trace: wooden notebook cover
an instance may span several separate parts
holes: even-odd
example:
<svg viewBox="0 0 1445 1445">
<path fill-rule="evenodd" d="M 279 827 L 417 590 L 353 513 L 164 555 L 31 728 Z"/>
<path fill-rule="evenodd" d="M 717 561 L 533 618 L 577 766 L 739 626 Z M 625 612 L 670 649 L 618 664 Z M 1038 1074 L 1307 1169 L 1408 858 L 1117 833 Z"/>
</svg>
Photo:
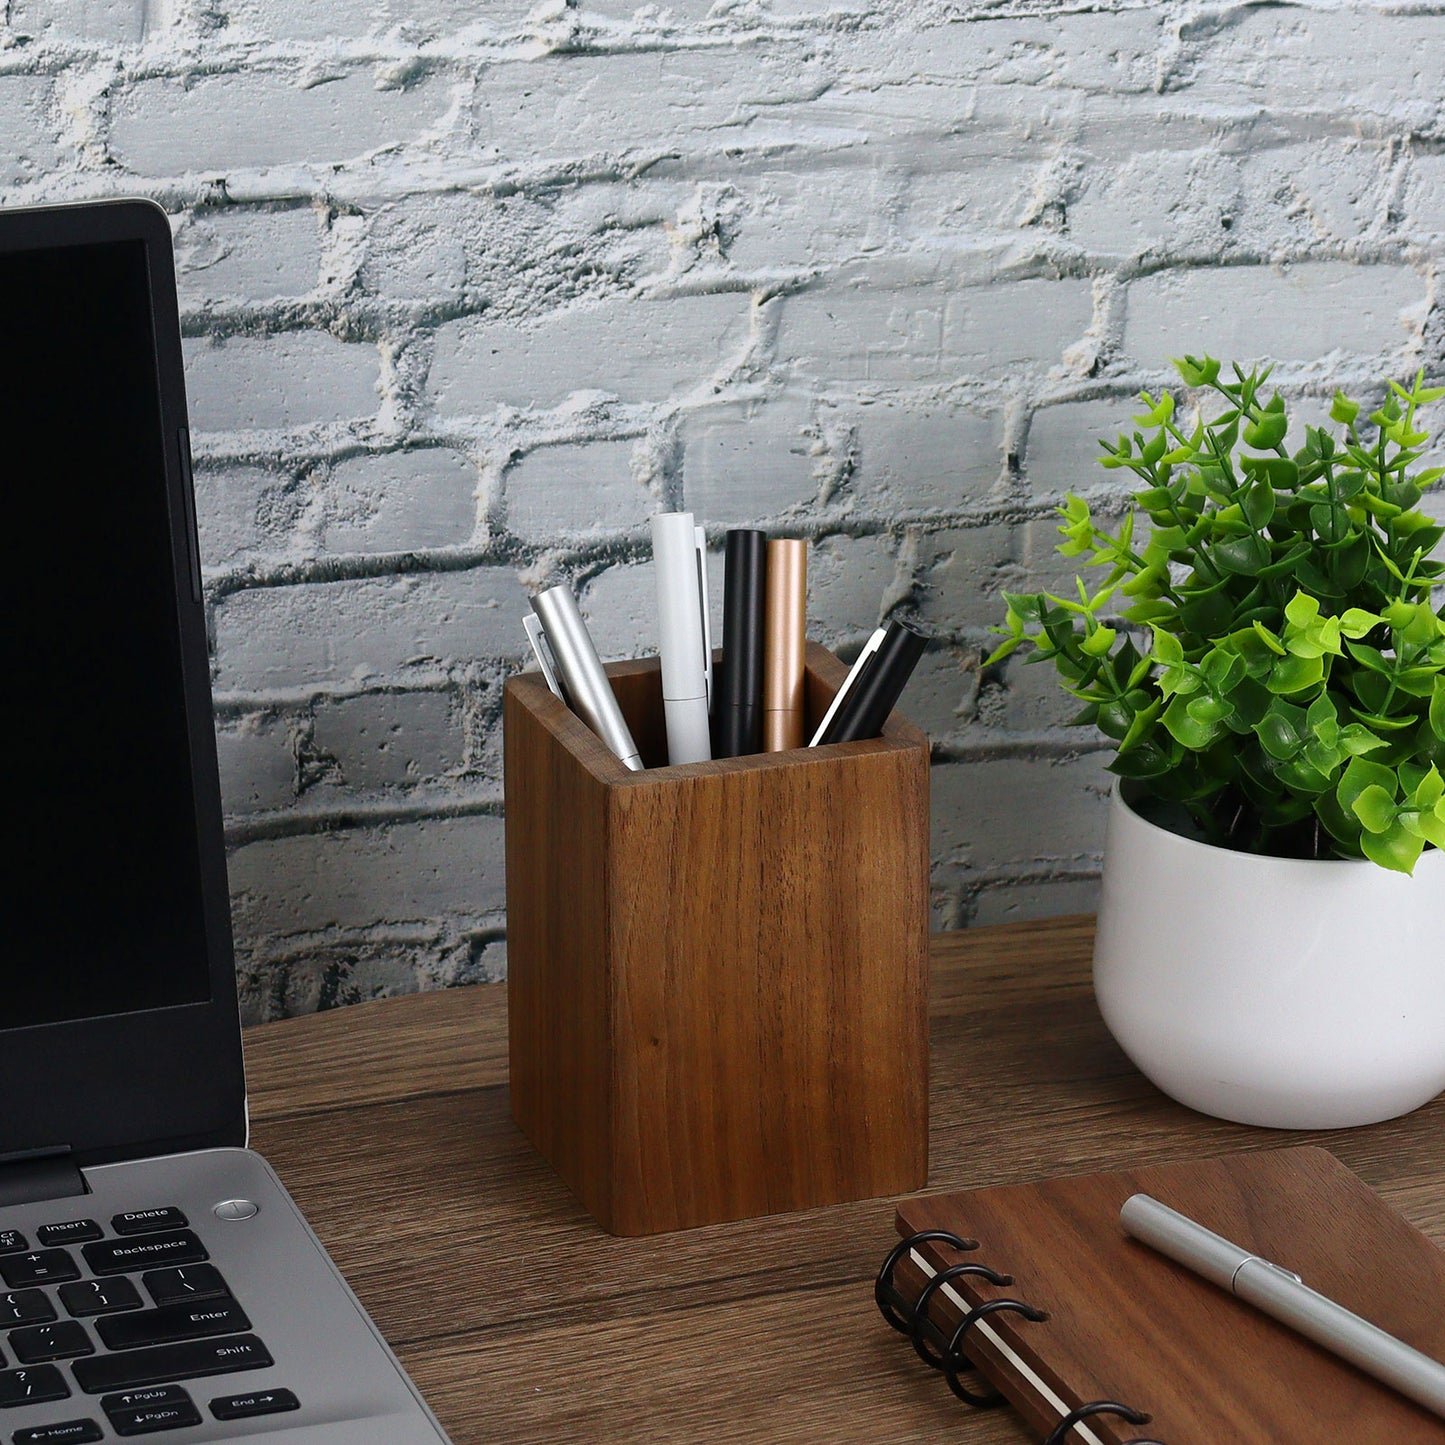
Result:
<svg viewBox="0 0 1445 1445">
<path fill-rule="evenodd" d="M 1119 1400 L 1151 1415 L 1143 1427 L 1106 1415 L 1085 1422 L 1099 1440 L 1115 1445 L 1142 1437 L 1180 1445 L 1280 1445 L 1325 1440 L 1361 1445 L 1442 1445 L 1445 1422 L 1237 1299 L 1127 1236 L 1119 1224 L 1120 1207 L 1132 1193 L 1146 1192 L 1237 1244 L 1303 1276 L 1304 1282 L 1429 1355 L 1445 1361 L 1445 1253 L 1383 1203 L 1367 1186 L 1324 1149 L 1304 1147 L 910 1199 L 897 1210 L 899 1233 L 944 1228 L 981 1246 L 966 1254 L 927 1244 L 920 1251 L 934 1268 L 966 1261 L 984 1263 L 1015 1278 L 1006 1288 L 966 1275 L 955 1284 L 970 1305 L 998 1297 L 1017 1297 L 1050 1315 L 1037 1325 L 1009 1312 L 995 1313 L 987 1322 L 1072 1407 L 1096 1399 Z M 985 1340 L 969 1351 L 1042 1438 L 1059 1418 Z M 938 1319 L 958 1318 L 957 1308 L 945 1303 Z"/>
</svg>

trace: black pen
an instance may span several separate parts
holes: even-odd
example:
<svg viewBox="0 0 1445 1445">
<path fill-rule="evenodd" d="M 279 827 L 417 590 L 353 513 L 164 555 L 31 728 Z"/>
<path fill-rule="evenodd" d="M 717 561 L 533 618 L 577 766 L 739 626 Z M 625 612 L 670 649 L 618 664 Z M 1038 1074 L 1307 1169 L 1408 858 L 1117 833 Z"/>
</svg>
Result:
<svg viewBox="0 0 1445 1445">
<path fill-rule="evenodd" d="M 910 677 L 927 644 L 927 637 L 899 618 L 888 623 L 884 638 L 867 663 L 832 722 L 819 740 L 820 745 L 877 737 Z"/>
<path fill-rule="evenodd" d="M 728 758 L 762 751 L 766 533 L 756 529 L 729 529 L 726 535 L 722 651 L 714 712 L 714 758 Z"/>
</svg>

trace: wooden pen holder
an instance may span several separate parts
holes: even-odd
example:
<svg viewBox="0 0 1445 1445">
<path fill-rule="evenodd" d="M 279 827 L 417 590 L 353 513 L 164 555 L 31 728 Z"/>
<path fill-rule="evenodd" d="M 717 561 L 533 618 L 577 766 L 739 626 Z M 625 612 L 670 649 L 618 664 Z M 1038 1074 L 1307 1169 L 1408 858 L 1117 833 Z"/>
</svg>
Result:
<svg viewBox="0 0 1445 1445">
<path fill-rule="evenodd" d="M 613 1235 L 638 1235 L 913 1190 L 926 1182 L 928 1101 L 928 743 L 924 734 L 894 712 L 879 739 L 667 767 L 659 666 L 655 658 L 606 668 L 648 769 L 631 773 L 533 672 L 509 679 L 504 702 L 510 1081 L 513 1117 L 593 1216 Z M 808 730 L 814 728 L 847 670 L 826 650 L 810 643 L 807 654 Z"/>
</svg>

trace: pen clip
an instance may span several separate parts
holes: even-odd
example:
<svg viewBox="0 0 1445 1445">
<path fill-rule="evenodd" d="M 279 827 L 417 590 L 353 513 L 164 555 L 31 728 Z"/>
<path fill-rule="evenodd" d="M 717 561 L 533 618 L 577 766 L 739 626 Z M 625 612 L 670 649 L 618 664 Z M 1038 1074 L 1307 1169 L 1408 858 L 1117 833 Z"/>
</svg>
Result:
<svg viewBox="0 0 1445 1445">
<path fill-rule="evenodd" d="M 706 561 L 706 534 L 703 525 L 696 525 L 694 535 L 698 575 L 698 594 L 701 611 L 701 620 L 704 656 L 704 671 L 707 703 L 711 710 L 713 695 L 713 663 Z"/>
<path fill-rule="evenodd" d="M 886 629 L 880 627 L 870 636 L 835 695 L 817 728 L 808 746 L 817 746 L 870 659 L 878 649 L 886 635 Z"/>
<path fill-rule="evenodd" d="M 558 680 L 554 658 L 541 620 L 534 614 L 529 614 L 523 617 L 523 624 L 541 671 L 551 692 L 565 704 L 566 700 Z"/>
</svg>

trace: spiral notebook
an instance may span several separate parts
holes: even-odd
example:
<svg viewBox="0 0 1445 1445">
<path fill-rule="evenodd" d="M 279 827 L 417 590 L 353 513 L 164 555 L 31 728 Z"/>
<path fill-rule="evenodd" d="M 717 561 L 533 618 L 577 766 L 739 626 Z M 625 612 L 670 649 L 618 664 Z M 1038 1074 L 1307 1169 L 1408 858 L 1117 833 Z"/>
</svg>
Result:
<svg viewBox="0 0 1445 1445">
<path fill-rule="evenodd" d="M 1445 1360 L 1445 1253 L 1382 1202 L 1367 1186 L 1324 1149 L 1304 1147 L 908 1199 L 898 1208 L 897 1227 L 904 1240 L 890 1255 L 878 1283 L 879 1308 L 968 1404 L 1007 1400 L 1048 1445 L 1290 1445 L 1334 1440 L 1357 1445 L 1445 1445 L 1445 1422 L 1216 1287 L 1125 1235 L 1118 1222 L 1120 1206 L 1133 1193 L 1146 1192 L 1228 1239 L 1299 1274 L 1306 1283 L 1427 1354 Z M 965 1310 L 975 1319 L 957 1338 Z"/>
</svg>

